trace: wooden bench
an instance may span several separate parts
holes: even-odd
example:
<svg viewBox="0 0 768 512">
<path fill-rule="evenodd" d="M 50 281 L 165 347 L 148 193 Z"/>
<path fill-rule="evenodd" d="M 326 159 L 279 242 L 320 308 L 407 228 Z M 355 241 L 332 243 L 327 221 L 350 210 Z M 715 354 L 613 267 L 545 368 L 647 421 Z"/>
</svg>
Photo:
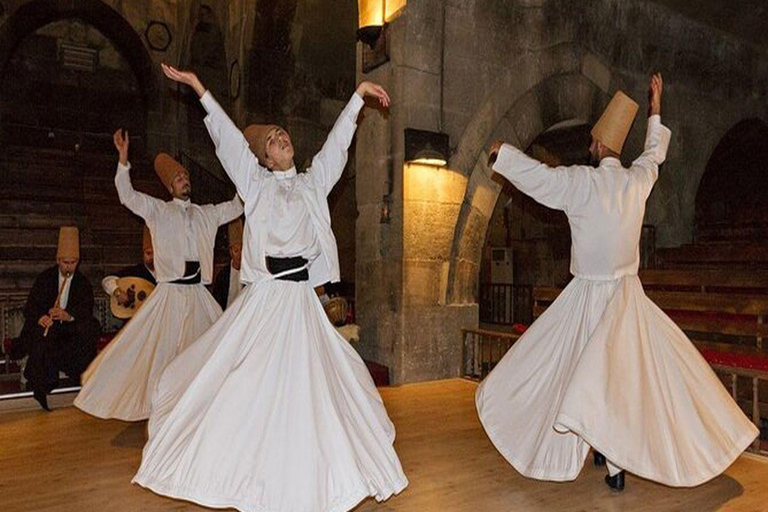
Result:
<svg viewBox="0 0 768 512">
<path fill-rule="evenodd" d="M 760 269 L 716 268 L 699 268 L 695 269 L 648 269 L 640 271 L 639 276 L 646 290 L 677 291 L 698 291 L 702 293 L 713 292 L 761 294 L 768 294 L 768 270 Z"/>
<path fill-rule="evenodd" d="M 765 321 L 768 314 L 768 295 L 759 295 L 735 293 L 685 292 L 675 291 L 662 291 L 650 289 L 646 291 L 647 296 L 664 311 L 686 332 L 719 334 L 753 339 L 755 348 L 762 348 L 764 339 L 768 336 L 768 326 Z M 536 319 L 557 297 L 562 289 L 551 287 L 535 287 L 533 291 L 533 314 Z"/>
</svg>

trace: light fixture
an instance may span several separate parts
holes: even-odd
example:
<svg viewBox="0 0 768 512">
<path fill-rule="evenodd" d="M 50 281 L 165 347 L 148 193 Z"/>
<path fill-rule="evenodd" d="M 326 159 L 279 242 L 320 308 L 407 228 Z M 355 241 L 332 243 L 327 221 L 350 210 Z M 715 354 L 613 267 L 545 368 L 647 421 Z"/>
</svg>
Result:
<svg viewBox="0 0 768 512">
<path fill-rule="evenodd" d="M 358 0 L 359 23 L 359 27 L 357 31 L 357 39 L 366 44 L 372 49 L 374 49 L 384 29 L 385 25 L 393 19 L 402 9 L 406 4 L 406 0 Z"/>
<path fill-rule="evenodd" d="M 417 164 L 434 166 L 439 167 L 446 167 L 450 155 L 449 142 L 449 138 L 448 134 L 409 128 L 405 128 L 405 162 L 412 164 Z"/>
</svg>

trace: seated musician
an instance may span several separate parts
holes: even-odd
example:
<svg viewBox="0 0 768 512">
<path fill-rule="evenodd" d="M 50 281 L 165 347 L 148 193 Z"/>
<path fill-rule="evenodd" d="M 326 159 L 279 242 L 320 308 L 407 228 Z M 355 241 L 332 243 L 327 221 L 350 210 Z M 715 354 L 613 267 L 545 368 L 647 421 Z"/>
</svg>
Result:
<svg viewBox="0 0 768 512">
<path fill-rule="evenodd" d="M 149 282 L 153 285 L 157 285 L 156 281 L 154 265 L 154 255 L 151 235 L 149 230 L 145 224 L 143 229 L 142 248 L 142 252 L 143 262 L 136 265 L 124 268 L 113 275 L 106 276 L 102 281 L 102 287 L 107 294 L 116 297 L 118 304 L 125 306 L 130 302 L 130 298 L 126 291 L 121 289 L 118 284 L 119 278 L 126 277 L 135 277 L 143 279 Z"/>
<path fill-rule="evenodd" d="M 65 226 L 60 229 L 57 256 L 57 265 L 43 271 L 36 279 L 25 306 L 24 312 L 25 322 L 20 337 L 13 341 L 11 353 L 13 360 L 28 356 L 24 374 L 35 398 L 44 410 L 50 411 L 46 397 L 59 383 L 59 372 L 64 372 L 68 377 L 77 379 L 96 355 L 96 345 L 100 330 L 99 323 L 93 315 L 94 301 L 93 290 L 87 278 L 77 270 L 79 262 L 79 235 L 77 227 Z"/>
</svg>

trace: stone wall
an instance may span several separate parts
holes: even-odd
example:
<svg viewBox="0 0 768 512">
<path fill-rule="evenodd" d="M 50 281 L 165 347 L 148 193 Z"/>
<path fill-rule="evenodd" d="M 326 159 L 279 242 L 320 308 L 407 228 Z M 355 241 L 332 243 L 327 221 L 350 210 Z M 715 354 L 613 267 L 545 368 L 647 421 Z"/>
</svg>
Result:
<svg viewBox="0 0 768 512">
<path fill-rule="evenodd" d="M 660 69 L 665 75 L 664 119 L 674 133 L 668 161 L 649 203 L 646 222 L 656 224 L 658 246 L 678 245 L 691 240 L 696 188 L 710 154 L 726 131 L 744 117 L 767 117 L 766 82 L 768 75 L 765 47 L 671 9 L 668 1 L 626 2 L 607 0 L 577 3 L 560 0 L 426 0 L 409 3 L 403 14 L 388 27 L 390 62 L 365 75 L 358 58 L 358 75 L 388 85 L 394 101 L 387 122 L 371 123 L 358 138 L 358 305 L 364 335 L 363 353 L 391 367 L 395 383 L 456 375 L 461 371 L 459 326 L 476 326 L 478 279 L 487 229 L 501 188 L 486 165 L 486 147 L 499 138 L 526 149 L 540 133 L 562 122 L 593 124 L 614 92 L 621 88 L 644 105 L 649 73 Z M 408 177 L 402 154 L 403 130 L 408 127 L 447 132 L 454 152 L 447 171 L 466 177 L 463 200 L 409 202 Z M 625 148 L 626 164 L 641 151 L 645 125 L 642 108 Z M 431 217 L 455 223 L 449 251 L 443 252 L 442 226 L 431 226 Z M 389 180 L 392 184 L 390 225 L 378 223 Z M 428 309 L 416 310 L 415 304 L 432 303 Z M 411 226 L 409 219 L 423 219 Z"/>
</svg>

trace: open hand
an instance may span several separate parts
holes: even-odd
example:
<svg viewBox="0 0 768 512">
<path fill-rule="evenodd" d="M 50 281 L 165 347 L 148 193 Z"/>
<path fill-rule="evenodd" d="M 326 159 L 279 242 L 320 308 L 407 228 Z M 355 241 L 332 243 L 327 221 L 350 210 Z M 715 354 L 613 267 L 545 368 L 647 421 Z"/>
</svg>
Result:
<svg viewBox="0 0 768 512">
<path fill-rule="evenodd" d="M 373 82 L 363 81 L 358 85 L 357 92 L 361 97 L 372 97 L 378 100 L 382 107 L 387 108 L 390 106 L 391 101 L 389 96 L 383 87 Z"/>
<path fill-rule="evenodd" d="M 649 87 L 649 115 L 661 115 L 661 100 L 663 85 L 662 77 L 660 72 L 651 75 Z"/>
<path fill-rule="evenodd" d="M 119 154 L 119 160 L 122 165 L 127 165 L 128 161 L 129 138 L 127 129 L 124 134 L 122 129 L 119 129 L 114 133 L 113 138 L 114 144 Z"/>
<path fill-rule="evenodd" d="M 162 62 L 161 66 L 163 73 L 170 79 L 177 82 L 185 84 L 194 89 L 198 96 L 202 97 L 205 92 L 205 89 L 195 73 L 188 71 L 183 71 Z"/>
</svg>

